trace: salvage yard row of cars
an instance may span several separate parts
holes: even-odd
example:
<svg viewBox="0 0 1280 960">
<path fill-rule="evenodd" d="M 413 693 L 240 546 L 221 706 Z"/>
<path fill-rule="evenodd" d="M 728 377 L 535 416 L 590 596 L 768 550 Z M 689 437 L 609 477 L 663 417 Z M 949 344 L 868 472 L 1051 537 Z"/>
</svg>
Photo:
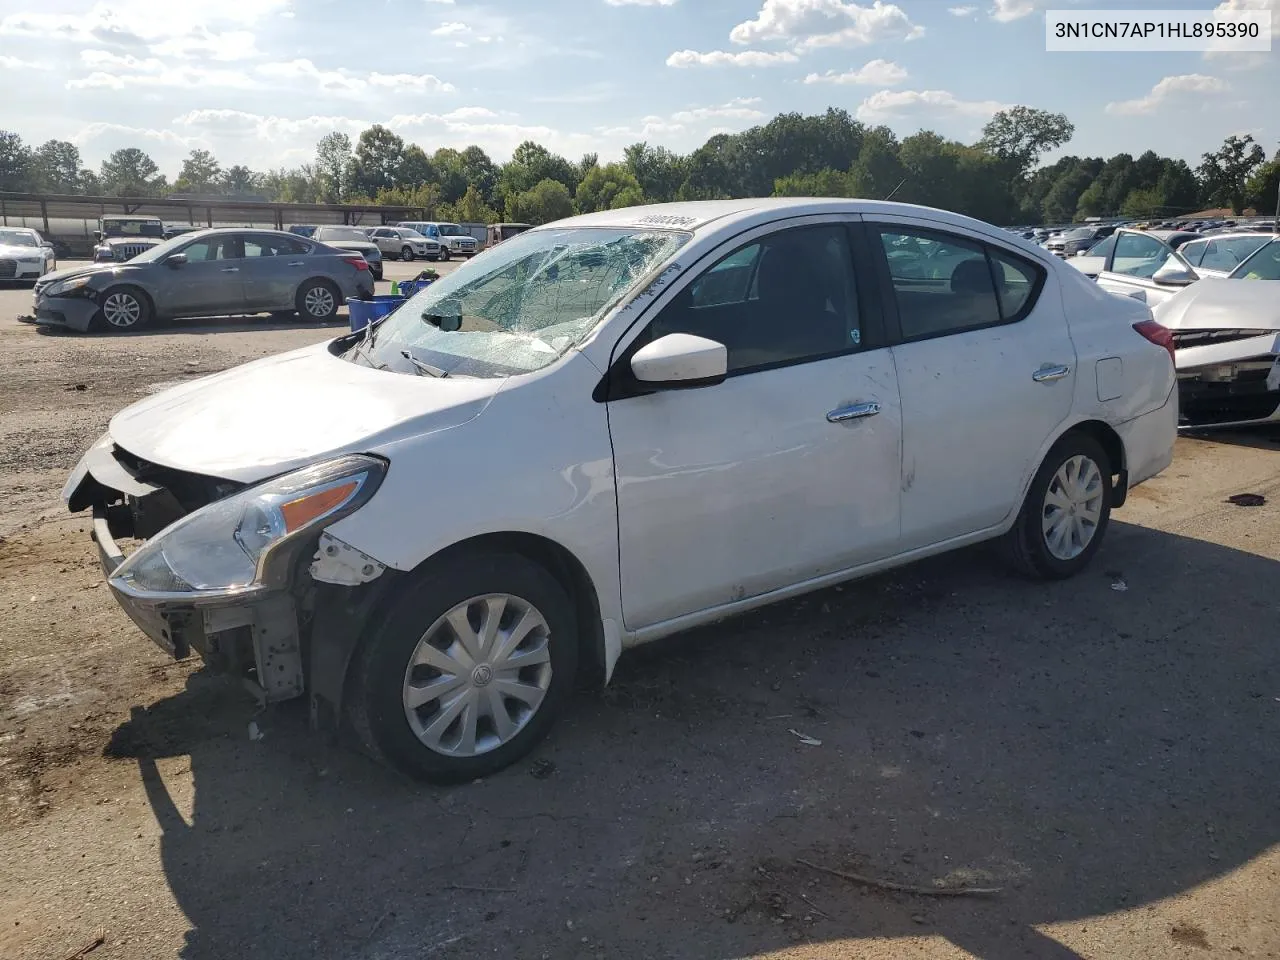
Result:
<svg viewBox="0 0 1280 960">
<path fill-rule="evenodd" d="M 271 702 L 307 696 L 317 726 L 349 726 L 372 754 L 429 781 L 466 781 L 514 763 L 546 735 L 578 683 L 606 684 L 623 650 L 739 611 L 981 541 L 996 541 L 1015 568 L 1031 578 L 1066 578 L 1087 568 L 1104 541 L 1112 509 L 1172 462 L 1178 412 L 1172 338 L 1137 298 L 1114 296 L 1067 262 L 994 226 L 942 211 L 889 202 L 776 198 L 683 203 L 603 211 L 523 231 L 426 287 L 382 320 L 353 333 L 176 386 L 120 411 L 70 474 L 62 494 L 71 511 L 92 511 L 92 532 L 111 591 L 140 629 L 171 657 L 197 653 Z M 184 249 L 173 240 L 146 253 L 145 269 L 183 274 L 196 263 L 165 264 Z M 262 260 L 329 260 L 322 243 L 287 234 L 261 235 L 315 246 Z M 235 231 L 207 231 L 191 243 L 249 243 Z M 88 274 L 99 299 L 113 288 Z"/>
</svg>

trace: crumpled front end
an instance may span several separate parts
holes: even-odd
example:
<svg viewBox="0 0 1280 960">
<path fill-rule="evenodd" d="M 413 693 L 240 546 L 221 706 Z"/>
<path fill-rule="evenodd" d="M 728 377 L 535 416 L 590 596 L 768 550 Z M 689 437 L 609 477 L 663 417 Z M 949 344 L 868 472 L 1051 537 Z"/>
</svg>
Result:
<svg viewBox="0 0 1280 960">
<path fill-rule="evenodd" d="M 323 531 L 323 525 L 362 506 L 376 488 L 382 466 L 373 458 L 350 457 L 305 469 L 255 486 L 155 465 L 129 453 L 104 435 L 84 456 L 65 485 L 62 496 L 72 512 L 92 509 L 93 536 L 110 589 L 124 611 L 147 636 L 170 656 L 181 660 L 194 651 L 215 671 L 237 676 L 264 702 L 285 700 L 305 693 L 304 650 L 318 589 L 327 583 L 355 586 L 373 580 L 385 570 L 377 561 L 356 553 Z"/>
<path fill-rule="evenodd" d="M 1186 429 L 1229 427 L 1280 421 L 1280 333 L 1273 331 L 1208 329 L 1178 329 L 1173 331 L 1181 410 L 1180 426 Z"/>
</svg>

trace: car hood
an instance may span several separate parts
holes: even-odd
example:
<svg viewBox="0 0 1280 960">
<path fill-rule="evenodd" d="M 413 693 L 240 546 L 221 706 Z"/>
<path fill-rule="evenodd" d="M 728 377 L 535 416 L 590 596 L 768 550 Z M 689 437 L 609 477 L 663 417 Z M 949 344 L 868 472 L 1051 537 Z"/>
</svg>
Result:
<svg viewBox="0 0 1280 960">
<path fill-rule="evenodd" d="M 153 246 L 163 242 L 163 238 L 137 236 L 139 237 L 106 237 L 99 241 L 99 245 L 111 246 L 120 245 L 146 245 Z"/>
<path fill-rule="evenodd" d="M 108 428 L 113 443 L 150 463 L 250 484 L 331 456 L 354 452 L 373 452 L 390 443 L 458 426 L 479 414 L 506 381 L 502 379 L 442 379 L 389 372 L 349 362 L 332 353 L 328 342 L 253 362 L 160 392 L 117 413 Z"/>
<path fill-rule="evenodd" d="M 110 263 L 83 265 L 56 270 L 46 274 L 40 278 L 42 285 L 81 276 L 99 273 L 110 273 L 119 271 L 123 265 Z"/>
<path fill-rule="evenodd" d="M 15 245 L 0 244 L 0 257 L 12 259 L 19 258 L 38 258 L 42 256 L 42 249 L 38 247 Z"/>
<path fill-rule="evenodd" d="M 1153 317 L 1167 328 L 1175 330 L 1280 330 L 1280 281 L 1258 280 L 1236 280 L 1205 277 L 1180 291 L 1153 309 Z"/>
</svg>

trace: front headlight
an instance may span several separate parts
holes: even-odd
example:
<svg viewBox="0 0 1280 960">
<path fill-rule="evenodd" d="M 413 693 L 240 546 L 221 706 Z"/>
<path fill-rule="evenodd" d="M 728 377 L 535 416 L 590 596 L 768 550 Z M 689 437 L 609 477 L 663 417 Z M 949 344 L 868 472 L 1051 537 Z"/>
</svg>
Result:
<svg viewBox="0 0 1280 960">
<path fill-rule="evenodd" d="M 349 455 L 287 474 L 196 510 L 162 531 L 129 558 L 112 575 L 113 584 L 133 594 L 228 595 L 281 587 L 288 581 L 290 549 L 312 534 L 359 509 L 374 494 L 385 473 L 386 461 L 363 455 Z"/>
<path fill-rule="evenodd" d="M 43 290 L 44 296 L 63 296 L 69 293 L 79 290 L 84 287 L 90 282 L 91 276 L 81 276 L 53 283 Z"/>
</svg>

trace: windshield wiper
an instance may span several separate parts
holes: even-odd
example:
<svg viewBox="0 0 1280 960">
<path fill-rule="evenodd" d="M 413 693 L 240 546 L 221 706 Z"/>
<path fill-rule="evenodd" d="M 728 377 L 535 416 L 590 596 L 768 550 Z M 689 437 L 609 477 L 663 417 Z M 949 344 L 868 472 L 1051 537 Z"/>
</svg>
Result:
<svg viewBox="0 0 1280 960">
<path fill-rule="evenodd" d="M 449 372 L 419 359 L 412 354 L 408 349 L 402 349 L 399 354 L 411 363 L 420 372 L 439 378 L 448 378 Z"/>
</svg>

